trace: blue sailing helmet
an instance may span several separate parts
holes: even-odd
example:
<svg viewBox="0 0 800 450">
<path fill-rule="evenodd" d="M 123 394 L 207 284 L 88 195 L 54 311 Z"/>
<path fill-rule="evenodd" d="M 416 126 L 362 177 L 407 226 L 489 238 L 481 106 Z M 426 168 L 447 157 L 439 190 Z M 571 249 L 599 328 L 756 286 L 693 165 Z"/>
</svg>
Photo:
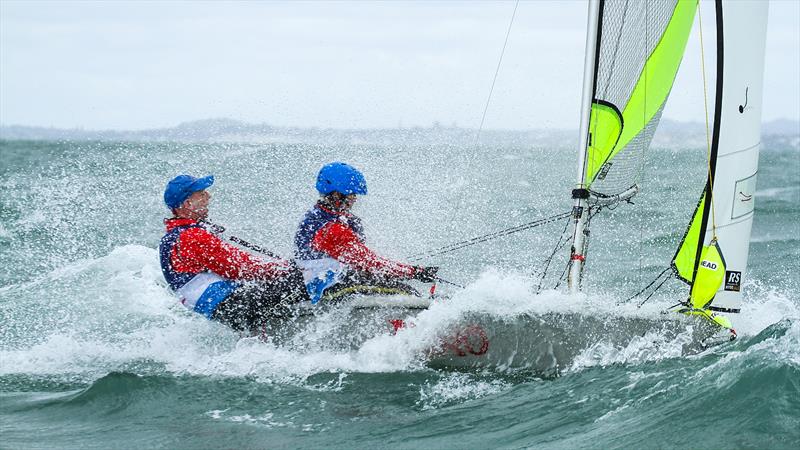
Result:
<svg viewBox="0 0 800 450">
<path fill-rule="evenodd" d="M 320 194 L 327 195 L 333 192 L 338 192 L 344 195 L 349 195 L 354 194 L 363 195 L 367 194 L 367 186 L 366 181 L 362 173 L 357 169 L 345 163 L 339 162 L 334 162 L 325 165 L 320 170 L 317 179 L 316 188 Z"/>
</svg>

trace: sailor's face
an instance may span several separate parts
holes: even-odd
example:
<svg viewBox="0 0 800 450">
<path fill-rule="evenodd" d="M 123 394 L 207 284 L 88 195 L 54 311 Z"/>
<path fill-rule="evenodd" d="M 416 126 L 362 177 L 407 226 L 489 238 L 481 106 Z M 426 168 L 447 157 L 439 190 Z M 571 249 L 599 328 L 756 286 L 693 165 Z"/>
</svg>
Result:
<svg viewBox="0 0 800 450">
<path fill-rule="evenodd" d="M 205 190 L 195 192 L 189 196 L 182 206 L 191 219 L 200 220 L 207 218 L 208 214 L 208 206 L 211 198 L 211 194 Z"/>
<path fill-rule="evenodd" d="M 348 210 L 352 208 L 354 205 L 357 199 L 357 195 L 355 194 L 350 194 L 343 197 L 343 203 L 344 209 Z"/>
</svg>

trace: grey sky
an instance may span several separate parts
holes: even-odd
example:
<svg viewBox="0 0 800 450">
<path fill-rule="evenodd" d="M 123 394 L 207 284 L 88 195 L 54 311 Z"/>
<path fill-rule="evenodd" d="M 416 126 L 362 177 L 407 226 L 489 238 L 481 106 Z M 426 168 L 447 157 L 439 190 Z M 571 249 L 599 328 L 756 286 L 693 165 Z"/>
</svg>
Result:
<svg viewBox="0 0 800 450">
<path fill-rule="evenodd" d="M 478 127 L 513 8 L 514 2 L 116 2 L 18 1 L 0 0 L 0 123 L 99 129 L 134 129 L 173 126 L 184 121 L 214 117 L 224 117 L 276 125 L 357 128 L 429 125 L 435 121 L 467 127 Z M 486 121 L 486 128 L 577 128 L 587 6 L 581 1 L 521 1 Z M 765 79 L 764 120 L 800 117 L 800 0 L 772 0 L 770 10 Z M 702 120 L 699 50 L 694 32 L 666 117 L 681 120 Z M 705 2 L 702 16 L 711 22 L 714 7 Z"/>
</svg>

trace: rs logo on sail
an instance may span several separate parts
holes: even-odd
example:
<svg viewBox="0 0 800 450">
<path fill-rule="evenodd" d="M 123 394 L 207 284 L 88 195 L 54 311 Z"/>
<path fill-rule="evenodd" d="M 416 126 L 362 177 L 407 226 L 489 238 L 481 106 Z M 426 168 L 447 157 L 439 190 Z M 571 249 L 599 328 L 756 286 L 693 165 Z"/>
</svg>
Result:
<svg viewBox="0 0 800 450">
<path fill-rule="evenodd" d="M 701 266 L 711 270 L 716 270 L 717 268 L 717 264 L 713 262 L 707 260 L 703 260 L 702 262 L 701 260 Z"/>
</svg>

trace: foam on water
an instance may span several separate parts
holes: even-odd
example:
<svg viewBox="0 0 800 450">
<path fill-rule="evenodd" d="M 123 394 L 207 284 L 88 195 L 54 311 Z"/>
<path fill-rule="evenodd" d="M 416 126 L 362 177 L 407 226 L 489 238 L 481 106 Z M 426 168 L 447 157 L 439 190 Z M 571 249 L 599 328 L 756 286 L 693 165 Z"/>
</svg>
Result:
<svg viewBox="0 0 800 450">
<path fill-rule="evenodd" d="M 736 346 L 724 353 L 720 359 L 699 369 L 696 374 L 692 374 L 692 381 L 722 388 L 735 384 L 746 370 L 761 369 L 765 366 L 777 367 L 787 365 L 800 369 L 800 322 L 787 320 L 774 326 L 782 328 L 779 336 L 766 336 L 761 341 L 746 345 L 742 349 Z"/>
<path fill-rule="evenodd" d="M 424 410 L 440 408 L 447 405 L 458 403 L 498 393 L 511 387 L 510 383 L 500 380 L 483 380 L 472 374 L 462 373 L 450 373 L 432 383 L 428 383 L 420 388 L 418 406 Z"/>
<path fill-rule="evenodd" d="M 60 375 L 91 379 L 111 371 L 134 369 L 140 372 L 227 377 L 252 377 L 263 382 L 304 383 L 313 374 L 333 372 L 360 372 L 365 373 L 425 370 L 426 352 L 437 345 L 443 334 L 467 315 L 478 314 L 507 319 L 525 315 L 557 312 L 591 314 L 607 318 L 646 317 L 657 319 L 666 305 L 655 303 L 638 308 L 631 304 L 616 306 L 613 298 L 601 295 L 568 295 L 558 291 L 547 291 L 535 296 L 534 280 L 525 275 L 489 269 L 462 291 L 453 291 L 451 298 L 437 302 L 408 322 L 409 326 L 392 335 L 387 332 L 367 340 L 358 348 L 350 351 L 316 347 L 280 346 L 254 338 L 241 338 L 224 327 L 185 310 L 167 290 L 162 279 L 155 249 L 134 245 L 120 246 L 104 257 L 78 261 L 28 282 L 4 287 L 0 293 L 8 303 L 3 311 L 26 309 L 49 312 L 23 327 L 7 332 L 0 354 L 0 374 Z M 789 331 L 776 345 L 797 362 L 798 314 L 798 306 L 780 292 L 755 285 L 735 323 L 743 340 L 786 318 L 793 321 Z M 622 348 L 600 341 L 585 349 L 572 363 L 570 371 L 614 364 L 633 364 L 681 356 L 681 346 L 692 336 L 689 331 L 669 341 L 655 331 L 634 339 Z M 424 404 L 437 405 L 453 396 L 469 397 L 473 384 L 458 377 L 440 382 L 424 393 Z M 330 336 L 323 327 L 306 330 L 298 339 L 312 341 Z M 481 392 L 503 387 L 490 383 L 477 389 Z M 63 286 L 55 298 L 42 297 L 54 293 L 53 286 Z M 338 320 L 334 311 L 325 320 Z M 760 351 L 766 344 L 746 350 Z M 23 308 L 20 302 L 32 303 Z"/>
</svg>

